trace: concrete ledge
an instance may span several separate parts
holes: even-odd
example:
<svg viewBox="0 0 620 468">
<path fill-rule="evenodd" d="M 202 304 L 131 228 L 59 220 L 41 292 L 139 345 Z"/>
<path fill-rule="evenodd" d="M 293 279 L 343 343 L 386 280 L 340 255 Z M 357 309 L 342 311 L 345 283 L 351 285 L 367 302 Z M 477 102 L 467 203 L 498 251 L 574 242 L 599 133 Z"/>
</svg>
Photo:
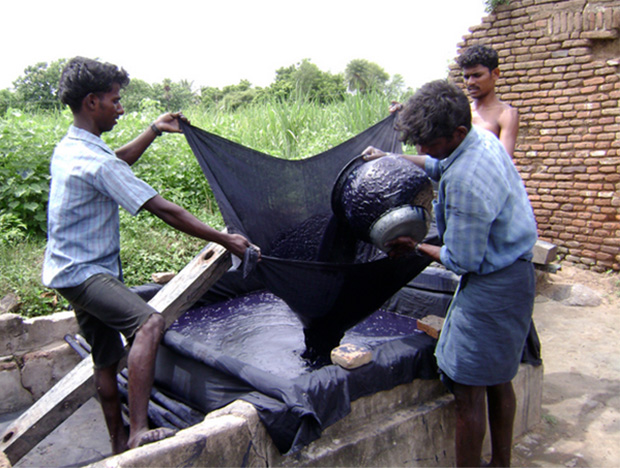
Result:
<svg viewBox="0 0 620 468">
<path fill-rule="evenodd" d="M 9 413 L 31 405 L 34 401 L 32 394 L 24 388 L 21 383 L 21 371 L 17 363 L 10 358 L 2 358 L 0 361 L 0 393 L 2 397 L 0 400 L 0 413 Z"/>
<path fill-rule="evenodd" d="M 454 429 L 455 425 L 452 396 L 445 393 L 439 381 L 417 381 L 359 399 L 352 403 L 351 414 L 326 429 L 321 437 L 299 452 L 289 456 L 280 455 L 270 439 L 253 406 L 242 401 L 237 401 L 220 410 L 210 413 L 202 423 L 179 432 L 172 438 L 127 452 L 95 463 L 90 467 L 211 466 L 252 466 L 256 467 L 285 466 L 446 466 L 454 464 Z M 518 437 L 539 422 L 541 413 L 543 374 L 543 366 L 521 365 L 518 374 L 513 381 L 518 404 L 513 437 Z"/>
<path fill-rule="evenodd" d="M 78 332 L 78 326 L 73 312 L 68 311 L 58 313 L 43 317 L 25 318 L 19 315 L 10 313 L 0 315 L 0 349 L 0 356 L 17 355 L 40 349 L 52 343 L 62 341 L 66 334 L 74 334 Z"/>
<path fill-rule="evenodd" d="M 180 431 L 173 437 L 165 440 L 129 451 L 121 455 L 108 458 L 89 466 L 94 467 L 117 467 L 121 466 L 142 467 L 164 466 L 168 467 L 177 466 L 247 466 L 248 453 L 252 451 L 252 433 L 249 429 L 253 418 L 258 424 L 258 416 L 254 410 L 255 418 L 251 415 L 250 420 L 231 414 L 223 414 L 216 417 L 206 418 L 203 422 L 188 429 Z M 267 466 L 265 462 L 261 464 L 250 463 L 251 466 Z M 247 403 L 236 402 L 231 405 L 242 404 L 254 409 Z"/>
<path fill-rule="evenodd" d="M 62 312 L 53 315 L 28 319 L 15 314 L 8 313 L 0 315 L 0 394 L 4 396 L 0 401 L 0 413 L 11 413 L 29 406 L 46 392 L 75 366 L 81 359 L 63 340 L 65 334 L 77 334 L 78 326 L 73 312 Z"/>
<path fill-rule="evenodd" d="M 40 350 L 31 352 L 20 356 L 6 357 L 0 358 L 0 394 L 4 395 L 0 401 L 0 413 L 9 413 L 17 411 L 29 406 L 37 400 L 59 381 L 82 360 L 66 343 L 56 343 L 48 346 Z"/>
</svg>

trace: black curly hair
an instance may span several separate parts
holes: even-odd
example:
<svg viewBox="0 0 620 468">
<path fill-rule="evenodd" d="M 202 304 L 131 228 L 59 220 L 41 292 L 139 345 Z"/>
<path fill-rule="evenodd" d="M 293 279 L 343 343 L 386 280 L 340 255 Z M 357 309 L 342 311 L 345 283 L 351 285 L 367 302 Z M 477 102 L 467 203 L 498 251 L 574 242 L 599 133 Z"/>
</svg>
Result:
<svg viewBox="0 0 620 468">
<path fill-rule="evenodd" d="M 471 111 L 468 99 L 462 90 L 447 80 L 437 80 L 425 84 L 410 98 L 400 112 L 396 126 L 396 130 L 401 132 L 400 140 L 411 145 L 426 144 L 440 137 L 450 138 L 458 126 L 465 126 L 469 132 L 471 125 Z"/>
<path fill-rule="evenodd" d="M 84 98 L 91 93 L 104 93 L 110 91 L 114 83 L 118 83 L 123 89 L 129 82 L 129 75 L 125 70 L 114 65 L 82 57 L 75 57 L 67 63 L 62 72 L 59 82 L 58 96 L 63 103 L 68 105 L 74 112 L 80 109 Z"/>
<path fill-rule="evenodd" d="M 473 67 L 477 65 L 481 65 L 487 68 L 491 71 L 499 67 L 499 60 L 497 52 L 490 47 L 482 45 L 475 45 L 466 49 L 456 60 L 457 63 L 461 69 Z"/>
</svg>

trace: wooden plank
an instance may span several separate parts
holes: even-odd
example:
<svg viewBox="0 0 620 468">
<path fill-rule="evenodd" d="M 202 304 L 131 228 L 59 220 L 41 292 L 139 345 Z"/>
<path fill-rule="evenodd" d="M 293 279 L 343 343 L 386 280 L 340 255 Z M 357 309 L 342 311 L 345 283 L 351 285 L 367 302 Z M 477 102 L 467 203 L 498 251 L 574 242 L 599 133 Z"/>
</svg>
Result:
<svg viewBox="0 0 620 468">
<path fill-rule="evenodd" d="M 89 357 L 84 359 L 70 372 L 7 428 L 1 437 L 0 448 L 6 455 L 13 465 L 89 399 L 96 394 L 93 382 L 93 374 L 92 359 Z M 149 304 L 164 315 L 167 328 L 184 312 L 196 302 L 232 265 L 231 254 L 218 244 L 210 243 L 177 275 L 152 298 Z"/>
</svg>

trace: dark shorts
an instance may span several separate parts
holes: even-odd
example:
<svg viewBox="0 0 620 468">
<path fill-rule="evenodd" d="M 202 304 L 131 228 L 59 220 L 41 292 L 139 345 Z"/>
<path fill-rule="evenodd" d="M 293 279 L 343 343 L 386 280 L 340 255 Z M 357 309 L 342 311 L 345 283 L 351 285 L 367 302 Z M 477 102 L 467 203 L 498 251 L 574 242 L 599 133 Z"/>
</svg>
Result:
<svg viewBox="0 0 620 468">
<path fill-rule="evenodd" d="M 91 347 L 92 358 L 96 368 L 106 368 L 116 363 L 123 357 L 125 350 L 119 332 L 130 342 L 139 328 L 156 310 L 150 306 L 136 294 L 129 290 L 121 281 L 110 275 L 100 274 L 91 277 L 81 284 L 74 287 L 57 289 L 60 294 L 67 299 L 73 307 L 81 332 Z"/>
</svg>

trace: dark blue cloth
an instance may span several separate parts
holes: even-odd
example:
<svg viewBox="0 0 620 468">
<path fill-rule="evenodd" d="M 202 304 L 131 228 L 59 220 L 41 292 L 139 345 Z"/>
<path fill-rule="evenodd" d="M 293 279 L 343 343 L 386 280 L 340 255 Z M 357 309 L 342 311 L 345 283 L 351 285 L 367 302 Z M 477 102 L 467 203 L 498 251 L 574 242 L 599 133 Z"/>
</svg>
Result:
<svg viewBox="0 0 620 468">
<path fill-rule="evenodd" d="M 334 217 L 332 210 L 332 196 L 334 185 L 343 169 L 371 144 L 396 153 L 401 147 L 394 125 L 395 115 L 391 115 L 380 122 L 341 144 L 322 153 L 300 160 L 286 160 L 261 153 L 182 122 L 183 131 L 211 187 L 229 231 L 241 233 L 261 249 L 261 259 L 253 270 L 246 261 L 243 280 L 254 287 L 257 282 L 284 300 L 303 323 L 308 350 L 324 356 L 340 341 L 345 331 L 372 313 L 431 262 L 429 257 L 418 255 L 396 260 L 389 259 L 370 244 L 356 238 L 345 225 Z M 438 237 L 435 232 L 428 234 L 427 243 L 438 243 Z"/>
</svg>

